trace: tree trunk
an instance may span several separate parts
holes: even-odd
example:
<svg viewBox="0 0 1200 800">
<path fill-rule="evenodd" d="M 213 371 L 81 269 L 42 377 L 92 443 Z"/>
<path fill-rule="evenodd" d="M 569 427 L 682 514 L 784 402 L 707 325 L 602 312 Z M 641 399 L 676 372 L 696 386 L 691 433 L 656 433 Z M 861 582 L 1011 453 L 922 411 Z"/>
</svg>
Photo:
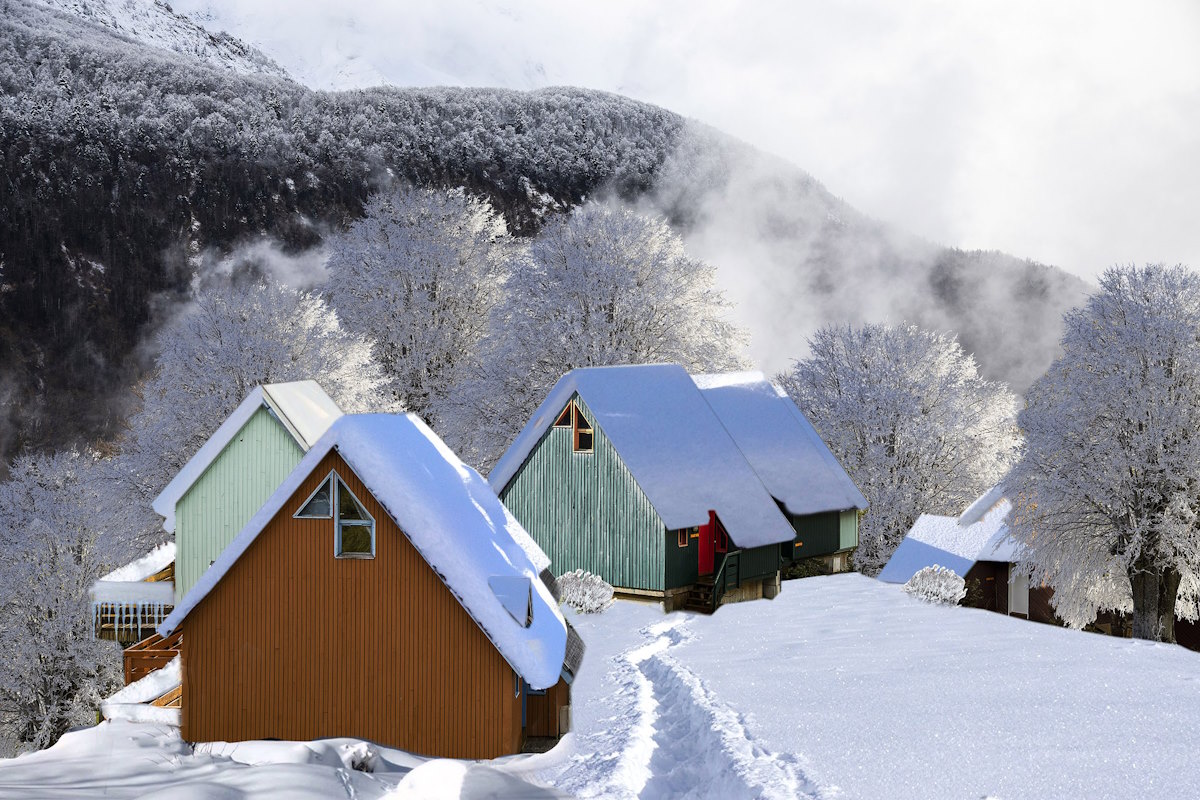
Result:
<svg viewBox="0 0 1200 800">
<path fill-rule="evenodd" d="M 1136 638 L 1174 643 L 1175 639 L 1174 631 L 1175 609 L 1178 588 L 1181 578 L 1178 572 L 1170 569 L 1164 570 L 1148 564 L 1140 559 L 1129 571 L 1133 597 L 1132 636 Z"/>
</svg>

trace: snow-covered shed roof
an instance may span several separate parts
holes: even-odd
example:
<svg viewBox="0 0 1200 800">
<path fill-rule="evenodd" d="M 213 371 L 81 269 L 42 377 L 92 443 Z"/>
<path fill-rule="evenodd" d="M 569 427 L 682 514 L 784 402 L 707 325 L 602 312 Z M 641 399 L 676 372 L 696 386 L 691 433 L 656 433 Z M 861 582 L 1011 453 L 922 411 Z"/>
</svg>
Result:
<svg viewBox="0 0 1200 800">
<path fill-rule="evenodd" d="M 536 690 L 556 684 L 563 668 L 567 634 L 566 624 L 521 540 L 530 538 L 478 473 L 463 463 L 421 420 L 411 414 L 342 415 L 307 453 L 301 462 L 212 565 L 158 629 L 163 636 L 172 632 L 218 583 L 328 453 L 335 448 L 513 668 Z M 505 607 L 513 602 L 512 583 L 527 580 L 532 621 L 527 628 Z M 502 577 L 503 597 L 494 592 L 488 581 Z"/>
<path fill-rule="evenodd" d="M 342 414 L 340 409 L 314 380 L 262 385 L 254 388 L 246 398 L 222 424 L 170 482 L 152 503 L 154 510 L 164 518 L 163 528 L 172 533 L 175 528 L 175 507 L 178 502 L 216 459 L 260 407 L 268 407 L 301 448 L 306 452 Z"/>
<path fill-rule="evenodd" d="M 143 581 L 165 568 L 174 561 L 176 549 L 174 541 L 169 541 L 159 545 L 141 557 L 100 577 L 99 581 L 107 582 L 128 581 Z"/>
<path fill-rule="evenodd" d="M 936 564 L 951 569 L 961 577 L 978 561 L 1016 562 L 1018 546 L 1011 536 L 1006 522 L 1011 506 L 1001 487 L 995 487 L 972 503 L 959 518 L 927 514 L 920 516 L 878 576 L 879 580 L 892 583 L 906 583 L 919 569 Z"/>
<path fill-rule="evenodd" d="M 790 513 L 800 515 L 868 508 L 866 500 L 811 424 L 782 389 L 767 381 L 761 371 L 695 375 L 694 380 L 713 410 L 773 497 L 782 502 Z"/>
<path fill-rule="evenodd" d="M 792 540 L 794 530 L 687 372 L 677 364 L 585 368 L 573 370 L 560 379 L 488 477 L 497 492 L 509 483 L 570 399 L 578 393 L 667 528 L 676 529 L 707 524 L 709 511 L 714 509 L 733 541 L 741 547 L 752 547 Z"/>
</svg>

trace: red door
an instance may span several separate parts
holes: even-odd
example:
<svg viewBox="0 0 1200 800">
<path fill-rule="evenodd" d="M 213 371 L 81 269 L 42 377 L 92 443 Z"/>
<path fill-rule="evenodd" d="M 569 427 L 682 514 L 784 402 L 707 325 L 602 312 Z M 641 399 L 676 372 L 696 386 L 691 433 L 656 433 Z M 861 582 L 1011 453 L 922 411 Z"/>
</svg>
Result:
<svg viewBox="0 0 1200 800">
<path fill-rule="evenodd" d="M 714 557 L 717 526 L 715 511 L 710 511 L 708 523 L 699 527 L 698 552 L 698 575 L 711 575 L 714 571 Z"/>
</svg>

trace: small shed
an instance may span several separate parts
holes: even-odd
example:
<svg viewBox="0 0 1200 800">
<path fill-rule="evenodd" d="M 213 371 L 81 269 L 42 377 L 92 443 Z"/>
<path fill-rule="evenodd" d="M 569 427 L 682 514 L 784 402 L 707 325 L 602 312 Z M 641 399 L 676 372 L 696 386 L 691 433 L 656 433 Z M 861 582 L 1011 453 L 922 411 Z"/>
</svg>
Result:
<svg viewBox="0 0 1200 800">
<path fill-rule="evenodd" d="M 951 569 L 966 581 L 968 592 L 964 604 L 1015 616 L 1030 617 L 1031 594 L 1028 574 L 1017 567 L 1019 546 L 1010 534 L 1006 521 L 1013 504 L 1005 497 L 1003 486 L 997 486 L 978 498 L 958 518 L 922 513 L 878 576 L 879 581 L 906 584 L 921 568 L 936 565 Z"/>
<path fill-rule="evenodd" d="M 793 560 L 820 557 L 839 572 L 848 568 L 848 553 L 857 546 L 859 513 L 868 507 L 865 498 L 806 417 L 781 388 L 769 382 L 761 372 L 694 375 L 695 382 L 727 431 L 788 519 L 795 532 L 791 555 Z"/>
<path fill-rule="evenodd" d="M 234 537 L 301 460 L 303 456 L 343 412 L 314 380 L 256 386 L 153 501 L 153 509 L 164 518 L 163 528 L 176 536 L 175 599 L 180 601 Z"/>
<path fill-rule="evenodd" d="M 563 717 L 576 664 L 568 656 L 568 629 L 547 586 L 539 579 L 538 550 L 480 475 L 462 463 L 420 419 L 410 415 L 349 415 L 338 418 L 227 547 L 158 630 L 163 636 L 182 631 L 182 736 L 189 741 L 356 737 L 430 756 L 486 759 L 519 751 L 528 715 L 540 729 Z M 542 697 L 531 713 L 526 700 L 532 690 Z"/>
<path fill-rule="evenodd" d="M 581 568 L 602 577 L 623 594 L 662 598 L 668 609 L 683 607 L 709 612 L 722 602 L 773 595 L 778 591 L 780 567 L 790 558 L 796 532 L 691 376 L 681 366 L 669 364 L 576 369 L 561 378 L 488 477 L 493 488 L 550 559 L 556 574 Z"/>
</svg>

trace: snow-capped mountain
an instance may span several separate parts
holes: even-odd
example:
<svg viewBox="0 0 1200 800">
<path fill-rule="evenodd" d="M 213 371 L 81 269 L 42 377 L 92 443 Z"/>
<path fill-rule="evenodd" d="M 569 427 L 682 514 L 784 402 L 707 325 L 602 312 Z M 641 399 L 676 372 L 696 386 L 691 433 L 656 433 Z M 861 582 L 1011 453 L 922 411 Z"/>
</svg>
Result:
<svg viewBox="0 0 1200 800">
<path fill-rule="evenodd" d="M 176 12 L 164 0 L 38 0 L 41 4 L 70 14 L 151 46 L 194 57 L 213 65 L 226 68 L 240 74 L 260 73 L 280 77 L 289 77 L 285 70 L 261 51 L 224 32 L 211 32 L 200 24 Z"/>
</svg>

